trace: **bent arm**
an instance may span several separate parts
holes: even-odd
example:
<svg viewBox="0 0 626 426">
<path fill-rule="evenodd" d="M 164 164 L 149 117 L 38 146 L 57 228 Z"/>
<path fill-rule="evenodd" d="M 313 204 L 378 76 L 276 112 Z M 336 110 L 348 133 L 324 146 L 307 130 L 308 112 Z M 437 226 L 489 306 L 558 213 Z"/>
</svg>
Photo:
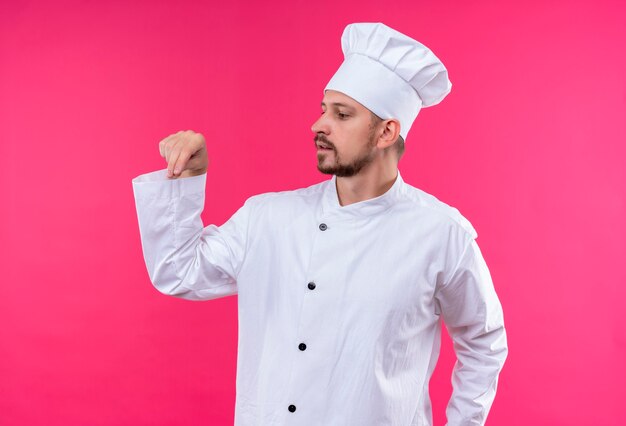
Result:
<svg viewBox="0 0 626 426">
<path fill-rule="evenodd" d="M 236 277 L 244 257 L 247 234 L 248 210 L 248 202 L 241 208 L 222 226 L 211 225 L 204 227 L 200 216 L 204 208 L 205 196 L 206 173 L 196 176 L 168 180 L 166 174 L 168 170 L 164 169 L 138 176 L 132 181 L 143 253 L 149 277 L 155 288 L 165 294 L 191 300 L 207 300 L 237 294 Z"/>
<path fill-rule="evenodd" d="M 498 378 L 508 353 L 508 349 L 502 307 L 495 291 L 489 271 L 476 241 L 472 237 L 464 251 L 454 272 L 445 284 L 439 289 L 436 296 L 444 322 L 453 341 L 453 345 L 457 358 L 452 375 L 453 392 L 446 410 L 448 426 L 484 425 L 496 393 Z"/>
</svg>

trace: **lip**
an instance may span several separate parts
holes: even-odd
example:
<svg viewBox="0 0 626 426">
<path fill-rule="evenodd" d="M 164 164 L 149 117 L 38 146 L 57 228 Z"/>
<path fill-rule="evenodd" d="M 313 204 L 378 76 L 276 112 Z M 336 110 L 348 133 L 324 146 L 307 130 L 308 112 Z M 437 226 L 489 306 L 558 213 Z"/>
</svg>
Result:
<svg viewBox="0 0 626 426">
<path fill-rule="evenodd" d="M 316 147 L 318 151 L 332 151 L 332 148 L 326 146 L 322 144 L 317 144 Z"/>
</svg>

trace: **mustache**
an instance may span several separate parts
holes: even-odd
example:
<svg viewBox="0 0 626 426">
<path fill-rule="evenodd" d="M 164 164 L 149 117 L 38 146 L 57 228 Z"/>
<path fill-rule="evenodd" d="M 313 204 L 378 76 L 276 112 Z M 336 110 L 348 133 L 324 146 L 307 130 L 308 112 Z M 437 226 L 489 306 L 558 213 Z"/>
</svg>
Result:
<svg viewBox="0 0 626 426">
<path fill-rule="evenodd" d="M 330 141 L 322 134 L 317 134 L 316 136 L 315 134 L 314 141 L 315 143 L 320 142 L 322 142 L 329 146 L 331 149 L 335 150 L 335 148 L 334 144 Z"/>
</svg>

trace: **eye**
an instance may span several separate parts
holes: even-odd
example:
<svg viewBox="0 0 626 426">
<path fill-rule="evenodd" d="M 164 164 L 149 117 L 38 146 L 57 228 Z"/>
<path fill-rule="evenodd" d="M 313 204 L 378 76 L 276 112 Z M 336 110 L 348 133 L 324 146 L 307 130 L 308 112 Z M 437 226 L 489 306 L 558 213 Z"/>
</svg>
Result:
<svg viewBox="0 0 626 426">
<path fill-rule="evenodd" d="M 338 112 L 337 114 L 340 119 L 344 120 L 348 118 L 349 116 L 349 115 L 344 113 Z"/>
</svg>

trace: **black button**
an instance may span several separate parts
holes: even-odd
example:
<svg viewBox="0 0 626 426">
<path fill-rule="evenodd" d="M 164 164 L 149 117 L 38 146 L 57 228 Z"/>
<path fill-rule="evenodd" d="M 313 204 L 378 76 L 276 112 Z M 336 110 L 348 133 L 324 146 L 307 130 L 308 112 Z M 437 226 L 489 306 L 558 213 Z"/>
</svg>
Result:
<svg viewBox="0 0 626 426">
<path fill-rule="evenodd" d="M 308 284 L 308 288 L 311 290 L 315 289 L 316 285 L 314 282 L 309 282 Z"/>
<path fill-rule="evenodd" d="M 319 228 L 321 231 L 325 231 L 327 229 L 327 225 L 325 223 L 321 223 L 319 226 Z"/>
<path fill-rule="evenodd" d="M 306 344 L 302 343 L 299 344 L 299 348 L 302 352 L 303 351 L 306 349 Z"/>
<path fill-rule="evenodd" d="M 295 412 L 296 410 L 296 409 L 295 405 L 289 405 L 288 410 L 291 412 Z"/>
</svg>

